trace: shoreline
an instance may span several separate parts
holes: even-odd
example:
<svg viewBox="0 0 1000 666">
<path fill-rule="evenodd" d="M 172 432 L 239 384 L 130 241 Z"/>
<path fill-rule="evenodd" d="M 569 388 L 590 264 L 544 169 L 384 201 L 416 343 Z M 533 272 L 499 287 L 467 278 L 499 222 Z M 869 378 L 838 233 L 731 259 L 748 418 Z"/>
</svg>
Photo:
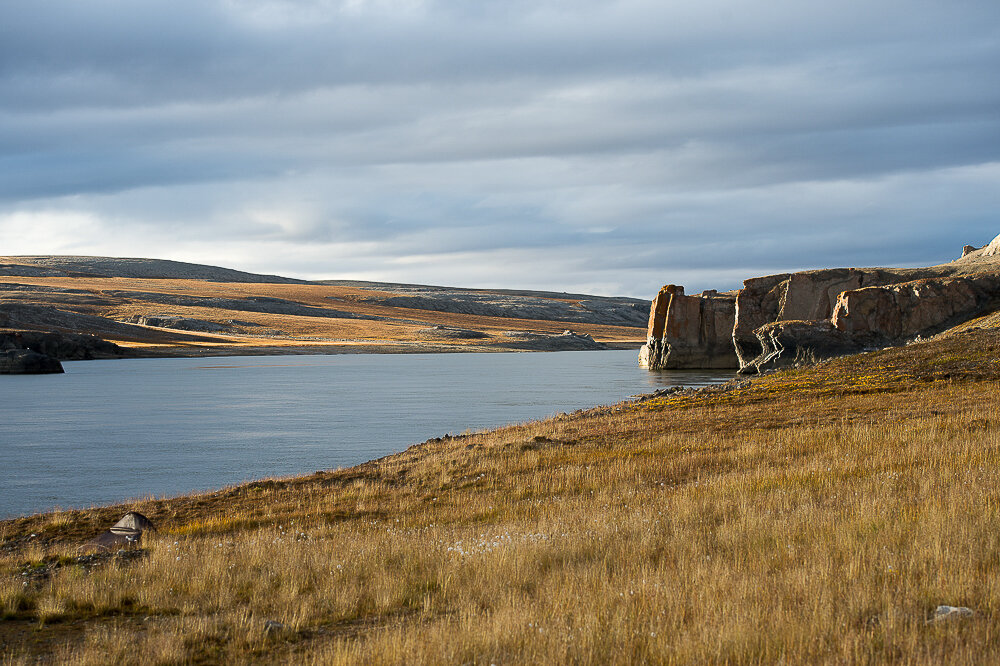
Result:
<svg viewBox="0 0 1000 666">
<path fill-rule="evenodd" d="M 296 465 L 290 469 L 277 464 L 278 472 L 274 466 L 262 465 L 245 469 L 246 476 L 235 478 L 225 475 L 215 480 L 209 479 L 200 479 L 186 488 L 182 485 L 174 491 L 169 488 L 171 484 L 155 483 L 141 487 L 128 488 L 131 492 L 102 500 L 96 504 L 88 502 L 87 495 L 95 495 L 91 493 L 78 493 L 79 501 L 52 499 L 44 504 L 39 502 L 33 510 L 27 505 L 24 513 L 0 516 L 0 520 L 14 520 L 39 515 L 92 510 L 108 506 L 128 504 L 166 498 L 184 497 L 193 493 L 197 494 L 212 493 L 235 484 L 242 484 L 269 479 L 292 477 L 309 473 L 317 463 L 305 460 L 303 465 Z M 336 469 L 344 465 L 359 465 L 369 463 L 385 455 L 393 455 L 389 451 L 399 452 L 426 438 L 433 440 L 451 436 L 444 431 L 448 426 L 449 420 L 445 418 L 443 427 L 422 428 L 418 431 L 406 434 L 404 439 L 393 440 L 394 449 L 373 447 L 370 457 L 361 458 L 337 453 L 340 449 L 334 448 L 334 455 L 318 456 L 325 459 L 327 465 L 334 464 L 326 469 Z M 600 405 L 613 404 L 621 400 L 627 400 L 638 394 L 646 394 L 654 387 L 662 385 L 651 380 L 649 384 L 645 378 L 636 377 L 636 386 L 628 385 L 624 388 L 629 389 L 612 396 L 593 396 L 592 400 L 586 397 L 582 400 L 567 397 L 576 393 L 566 389 L 560 389 L 554 393 L 550 390 L 543 402 L 551 401 L 555 405 L 553 413 L 567 408 L 561 405 L 573 405 L 574 409 L 591 409 Z M 246 354 L 246 350 L 234 349 L 228 354 L 152 355 L 126 358 L 173 359 L 173 358 L 206 361 L 213 359 L 247 359 L 240 362 L 253 364 L 252 358 L 273 358 L 292 356 L 309 357 L 334 357 L 342 355 L 360 356 L 365 353 L 356 351 L 346 354 L 330 354 L 317 350 L 309 349 L 300 354 Z M 533 419 L 545 417 L 545 413 L 539 412 L 530 416 L 525 416 L 524 410 L 512 406 L 505 409 L 497 407 L 491 411 L 500 413 L 487 417 L 490 423 L 483 423 L 479 417 L 472 417 L 468 422 L 472 428 L 484 427 L 495 428 L 520 422 L 525 418 Z M 595 363 L 599 365 L 610 364 L 615 367 L 621 367 L 624 359 L 617 354 L 609 357 L 604 361 L 579 361 L 585 364 Z M 699 384 L 706 381 L 724 381 L 724 378 L 704 377 L 699 376 L 688 379 L 678 378 L 676 382 Z M 570 357 L 562 357 L 565 361 L 547 361 L 543 363 L 554 363 L 559 367 L 566 365 L 576 366 L 578 362 Z M 530 361 L 524 360 L 511 367 L 533 367 L 540 361 Z M 112 379 L 117 371 L 115 366 L 106 366 L 104 372 Z M 387 360 L 378 362 L 378 367 L 395 367 L 396 361 Z M 499 366 L 492 362 L 487 362 L 487 367 L 505 367 L 503 359 L 498 359 Z M 593 350 L 595 351 L 626 352 L 633 351 L 629 349 Z M 432 352 L 410 350 L 406 356 Z M 624 374 L 649 374 L 636 368 L 633 373 L 627 372 Z M 566 394 L 567 400 L 560 400 L 557 396 Z M 374 356 L 391 356 L 391 354 L 367 354 Z M 464 363 L 457 361 L 459 365 L 454 367 L 466 367 Z M 141 446 L 142 438 L 137 441 L 136 446 Z M 181 435 L 190 439 L 189 432 Z M 455 350 L 449 350 L 448 354 L 455 354 Z M 83 367 L 77 366 L 79 371 L 83 372 Z M 116 359 L 94 359 L 96 360 L 120 360 Z M 75 365 L 78 361 L 67 361 Z M 471 367 L 480 367 L 480 363 Z M 631 366 L 625 370 L 633 370 Z"/>
<path fill-rule="evenodd" d="M 130 497 L 106 504 L 94 504 L 87 506 L 56 507 L 38 512 L 5 518 L 0 515 L 0 525 L 47 516 L 89 511 L 119 509 L 126 511 L 140 503 L 166 503 L 180 500 L 213 497 L 256 484 L 281 483 L 296 481 L 305 481 L 337 472 L 361 471 L 368 466 L 377 465 L 404 454 L 418 454 L 425 447 L 447 441 L 458 441 L 493 431 L 521 426 L 523 422 L 513 421 L 481 431 L 458 434 L 446 433 L 408 445 L 405 449 L 362 461 L 352 465 L 279 476 L 265 476 L 211 488 L 178 493 L 174 495 Z M 559 415 L 553 418 L 573 418 L 589 413 L 620 409 L 632 404 L 636 405 L 668 396 L 674 398 L 694 398 L 711 396 L 749 388 L 753 382 L 750 378 L 735 376 L 725 382 L 691 387 L 673 385 L 634 395 L 610 405 L 596 405 L 582 408 Z M 530 424 L 542 423 L 554 417 L 550 417 L 526 422 Z"/>
<path fill-rule="evenodd" d="M 248 356 L 276 356 L 381 354 L 387 355 L 410 354 L 462 353 L 469 354 L 494 353 L 580 352 L 601 351 L 638 351 L 646 341 L 604 341 L 605 349 L 526 349 L 511 347 L 476 345 L 436 345 L 424 343 L 381 343 L 367 344 L 361 343 L 242 347 L 237 346 L 185 347 L 172 347 L 164 349 L 153 349 L 145 347 L 130 347 L 119 345 L 129 354 L 117 356 L 98 356 L 91 360 L 109 360 L 135 358 L 184 358 Z M 81 359 L 66 359 L 67 362 Z"/>
</svg>

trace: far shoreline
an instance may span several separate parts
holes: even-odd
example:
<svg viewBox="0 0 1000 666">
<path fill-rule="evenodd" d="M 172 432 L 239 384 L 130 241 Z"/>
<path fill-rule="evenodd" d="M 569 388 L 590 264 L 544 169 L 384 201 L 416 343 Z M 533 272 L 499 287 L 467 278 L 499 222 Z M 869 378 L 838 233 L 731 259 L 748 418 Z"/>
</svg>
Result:
<svg viewBox="0 0 1000 666">
<path fill-rule="evenodd" d="M 385 355 L 446 353 L 451 354 L 512 353 L 618 351 L 639 351 L 645 340 L 602 342 L 606 349 L 521 349 L 510 347 L 435 345 L 420 343 L 332 344 L 239 347 L 234 346 L 188 347 L 155 348 L 119 346 L 129 353 L 118 356 L 102 356 L 86 360 L 109 360 L 139 358 L 199 358 L 243 356 L 285 356 L 381 354 Z M 62 362 L 70 362 L 84 359 L 67 359 Z"/>
</svg>

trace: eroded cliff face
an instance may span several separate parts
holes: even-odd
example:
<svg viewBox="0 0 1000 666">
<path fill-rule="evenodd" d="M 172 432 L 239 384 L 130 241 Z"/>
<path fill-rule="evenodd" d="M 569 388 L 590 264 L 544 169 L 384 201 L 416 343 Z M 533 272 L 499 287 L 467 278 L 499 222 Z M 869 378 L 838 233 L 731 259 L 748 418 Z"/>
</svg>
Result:
<svg viewBox="0 0 1000 666">
<path fill-rule="evenodd" d="M 732 332 L 735 320 L 735 299 L 733 295 L 708 292 L 694 296 L 685 296 L 683 286 L 667 285 L 662 288 L 651 305 L 646 345 L 640 350 L 639 365 L 650 369 L 737 368 L 738 363 L 732 341 Z"/>
<path fill-rule="evenodd" d="M 869 286 L 882 286 L 908 281 L 926 273 L 911 269 L 903 273 L 886 269 L 842 268 L 773 275 L 746 280 L 736 299 L 736 318 L 733 334 L 733 342 L 742 371 L 748 371 L 775 359 L 773 346 L 768 343 L 770 332 L 762 336 L 758 331 L 762 326 L 779 322 L 806 321 L 830 321 L 841 293 Z M 809 337 L 813 340 L 816 332 L 812 331 Z"/>
<path fill-rule="evenodd" d="M 735 296 L 706 292 L 700 296 L 685 296 L 682 287 L 670 285 L 662 288 L 651 308 L 647 342 L 640 355 L 640 365 L 651 368 L 716 368 L 737 367 L 744 374 L 890 345 L 933 334 L 1000 307 L 1000 235 L 982 249 L 967 245 L 960 260 L 924 269 L 846 268 L 787 273 L 747 279 Z M 732 320 L 728 341 L 723 329 Z"/>
<path fill-rule="evenodd" d="M 839 331 L 869 346 L 884 346 L 913 336 L 933 334 L 952 325 L 956 325 L 986 311 L 1000 307 L 1000 276 L 992 275 L 932 278 L 879 287 L 870 287 L 840 293 L 832 319 L 833 326 Z"/>
<path fill-rule="evenodd" d="M 754 331 L 761 353 L 740 366 L 740 372 L 746 374 L 756 373 L 766 369 L 785 367 L 814 362 L 818 360 L 862 351 L 864 346 L 849 335 L 835 328 L 829 320 L 820 320 L 812 321 L 794 320 L 772 322 L 759 327 Z"/>
</svg>

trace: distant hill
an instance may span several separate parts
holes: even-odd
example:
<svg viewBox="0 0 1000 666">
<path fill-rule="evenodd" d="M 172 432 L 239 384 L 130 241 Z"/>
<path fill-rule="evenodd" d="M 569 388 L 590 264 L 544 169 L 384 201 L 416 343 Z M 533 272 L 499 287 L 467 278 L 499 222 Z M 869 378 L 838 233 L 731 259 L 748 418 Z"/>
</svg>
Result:
<svg viewBox="0 0 1000 666">
<path fill-rule="evenodd" d="M 36 277 L 115 277 L 149 279 L 180 279 L 225 282 L 299 284 L 307 281 L 271 275 L 262 275 L 219 267 L 159 259 L 82 256 L 40 256 L 0 256 L 0 275 Z"/>
<path fill-rule="evenodd" d="M 639 299 L 523 290 L 497 290 L 354 281 L 308 281 L 183 262 L 153 259 L 71 256 L 0 256 L 0 327 L 10 331 L 34 331 L 93 335 L 119 344 L 137 354 L 186 354 L 242 353 L 563 350 L 605 349 L 608 345 L 638 348 L 642 341 L 650 302 Z"/>
</svg>

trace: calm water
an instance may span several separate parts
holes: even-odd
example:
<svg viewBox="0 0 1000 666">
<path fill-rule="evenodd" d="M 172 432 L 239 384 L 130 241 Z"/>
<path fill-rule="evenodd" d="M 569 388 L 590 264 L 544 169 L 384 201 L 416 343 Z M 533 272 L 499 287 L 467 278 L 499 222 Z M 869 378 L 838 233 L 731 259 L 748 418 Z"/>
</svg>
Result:
<svg viewBox="0 0 1000 666">
<path fill-rule="evenodd" d="M 252 479 L 348 466 L 395 452 L 434 436 L 487 428 L 616 401 L 671 384 L 702 385 L 730 377 L 716 372 L 650 372 L 637 368 L 635 351 L 597 352 L 239 357 L 203 359 L 139 359 L 64 363 L 66 375 L 0 377 L 0 518 L 52 509 L 110 503 L 136 497 L 172 495 L 223 486 Z"/>
</svg>

